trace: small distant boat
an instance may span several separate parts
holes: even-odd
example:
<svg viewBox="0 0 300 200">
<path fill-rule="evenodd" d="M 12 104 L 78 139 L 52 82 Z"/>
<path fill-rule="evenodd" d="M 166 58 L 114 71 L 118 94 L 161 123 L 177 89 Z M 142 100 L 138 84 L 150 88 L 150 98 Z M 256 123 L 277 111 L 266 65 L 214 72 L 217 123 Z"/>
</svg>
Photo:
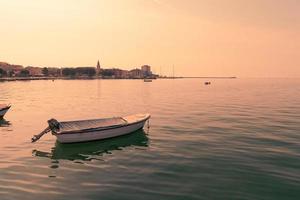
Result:
<svg viewBox="0 0 300 200">
<path fill-rule="evenodd" d="M 150 114 L 138 114 L 122 117 L 118 117 L 99 119 L 73 121 L 59 122 L 55 119 L 51 119 L 48 121 L 49 127 L 42 132 L 38 135 L 33 135 L 32 142 L 39 140 L 43 135 L 51 131 L 53 135 L 57 137 L 57 140 L 61 143 L 73 143 L 91 141 L 105 139 L 119 136 L 131 133 L 138 130 L 143 128 L 145 124 L 150 118 Z"/>
<path fill-rule="evenodd" d="M 10 109 L 11 105 L 1 104 L 0 105 L 0 118 L 3 118 L 7 111 Z"/>
<path fill-rule="evenodd" d="M 212 82 L 206 82 L 203 84 L 208 85 L 212 84 L 210 83 Z"/>
<path fill-rule="evenodd" d="M 152 82 L 152 79 L 144 79 L 144 82 Z"/>
</svg>

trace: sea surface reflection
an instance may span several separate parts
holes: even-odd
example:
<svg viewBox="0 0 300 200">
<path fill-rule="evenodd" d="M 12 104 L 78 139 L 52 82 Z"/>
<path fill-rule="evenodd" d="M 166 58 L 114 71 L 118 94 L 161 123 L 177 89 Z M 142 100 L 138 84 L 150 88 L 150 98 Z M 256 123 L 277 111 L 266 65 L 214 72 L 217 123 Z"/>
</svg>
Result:
<svg viewBox="0 0 300 200">
<path fill-rule="evenodd" d="M 3 118 L 1 119 L 0 120 L 0 127 L 7 127 L 11 125 L 11 123 Z"/>
<path fill-rule="evenodd" d="M 53 160 L 59 160 L 84 161 L 90 161 L 100 159 L 103 154 L 110 154 L 114 151 L 120 151 L 124 150 L 124 151 L 128 148 L 137 148 L 141 149 L 147 147 L 149 140 L 144 130 L 140 130 L 130 134 L 118 137 L 108 139 L 99 141 L 95 141 L 82 143 L 66 144 L 59 143 L 58 140 L 53 148 L 52 146 L 51 152 L 46 152 L 37 150 L 33 150 L 33 155 L 39 157 L 44 157 L 49 158 Z"/>
<path fill-rule="evenodd" d="M 0 82 L 0 102 L 13 105 L 0 124 L 0 200 L 33 200 L 37 199 L 50 200 L 96 200 L 100 199 L 113 200 L 141 199 L 146 200 L 161 199 L 170 200 L 228 199 L 299 200 L 300 196 L 300 79 L 276 79 L 188 79 L 156 80 L 146 83 L 142 80 L 70 80 L 11 82 Z M 31 143 L 31 137 L 45 128 L 50 117 L 62 121 L 67 121 L 131 115 L 137 113 L 151 113 L 150 129 L 113 139 L 77 144 L 59 144 L 55 136 L 48 134 L 35 143 Z M 205 85 L 204 81 L 210 81 L 211 85 Z"/>
</svg>

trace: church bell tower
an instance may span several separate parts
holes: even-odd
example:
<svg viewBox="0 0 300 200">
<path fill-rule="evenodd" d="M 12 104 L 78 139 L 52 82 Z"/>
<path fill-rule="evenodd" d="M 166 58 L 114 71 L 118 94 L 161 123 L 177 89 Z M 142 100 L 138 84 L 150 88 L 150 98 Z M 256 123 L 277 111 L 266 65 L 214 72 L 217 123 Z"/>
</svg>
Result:
<svg viewBox="0 0 300 200">
<path fill-rule="evenodd" d="M 101 70 L 101 68 L 99 60 L 98 60 L 96 69 L 97 75 L 99 75 Z"/>
</svg>

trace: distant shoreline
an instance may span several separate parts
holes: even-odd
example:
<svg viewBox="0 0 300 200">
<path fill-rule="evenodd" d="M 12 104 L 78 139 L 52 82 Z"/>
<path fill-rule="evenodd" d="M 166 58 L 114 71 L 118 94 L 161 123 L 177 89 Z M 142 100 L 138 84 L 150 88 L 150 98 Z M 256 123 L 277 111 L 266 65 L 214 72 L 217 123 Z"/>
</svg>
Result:
<svg viewBox="0 0 300 200">
<path fill-rule="evenodd" d="M 7 77 L 3 78 L 0 78 L 0 82 L 18 81 L 22 81 L 41 80 L 97 80 L 95 79 L 104 80 L 143 80 L 144 78 L 121 78 L 110 78 L 92 77 Z M 235 79 L 238 77 L 159 77 L 156 79 L 209 79 Z"/>
<path fill-rule="evenodd" d="M 176 79 L 180 78 L 187 79 L 234 79 L 238 78 L 236 76 L 228 77 L 224 77 L 210 76 L 206 77 L 204 76 L 201 76 L 197 77 L 159 77 L 159 79 Z"/>
</svg>

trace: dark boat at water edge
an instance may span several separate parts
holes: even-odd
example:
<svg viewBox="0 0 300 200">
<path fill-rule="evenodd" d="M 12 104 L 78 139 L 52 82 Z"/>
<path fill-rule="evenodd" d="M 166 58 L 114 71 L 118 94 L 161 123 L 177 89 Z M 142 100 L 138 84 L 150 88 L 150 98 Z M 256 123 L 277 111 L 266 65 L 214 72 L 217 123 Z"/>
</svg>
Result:
<svg viewBox="0 0 300 200">
<path fill-rule="evenodd" d="M 10 108 L 11 106 L 12 105 L 0 104 L 0 119 L 4 117 L 4 116 Z"/>
</svg>

